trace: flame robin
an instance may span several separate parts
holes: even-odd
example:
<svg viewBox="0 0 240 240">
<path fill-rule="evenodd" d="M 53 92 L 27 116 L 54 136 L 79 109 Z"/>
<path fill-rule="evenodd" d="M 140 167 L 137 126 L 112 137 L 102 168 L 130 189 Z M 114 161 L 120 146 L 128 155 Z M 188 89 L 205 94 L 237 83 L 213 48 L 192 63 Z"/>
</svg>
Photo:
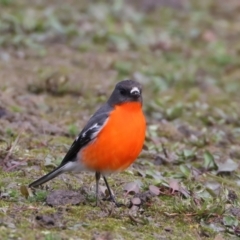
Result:
<svg viewBox="0 0 240 240">
<path fill-rule="evenodd" d="M 116 84 L 115 88 L 107 102 L 101 107 L 97 111 L 89 120 L 86 125 L 75 140 L 59 166 L 57 168 L 30 184 L 29 187 L 36 187 L 50 180 L 63 173 L 68 172 L 93 171 L 95 172 L 96 184 L 96 202 L 98 205 L 98 194 L 100 178 L 102 175 L 110 195 L 110 199 L 117 205 L 118 205 L 111 191 L 105 175 L 109 173 L 121 171 L 125 169 L 136 160 L 142 149 L 144 143 L 146 127 L 146 123 L 144 115 L 142 111 L 142 90 L 141 86 L 138 82 L 131 80 L 125 80 Z"/>
</svg>

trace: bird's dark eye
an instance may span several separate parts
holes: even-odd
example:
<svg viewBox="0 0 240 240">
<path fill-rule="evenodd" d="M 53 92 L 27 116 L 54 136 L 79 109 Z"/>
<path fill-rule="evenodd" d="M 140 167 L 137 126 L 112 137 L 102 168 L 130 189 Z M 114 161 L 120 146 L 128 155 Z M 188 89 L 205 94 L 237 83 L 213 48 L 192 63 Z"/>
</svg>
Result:
<svg viewBox="0 0 240 240">
<path fill-rule="evenodd" d="M 125 96 L 126 94 L 127 96 L 127 91 L 124 89 L 120 89 L 120 94 Z"/>
</svg>

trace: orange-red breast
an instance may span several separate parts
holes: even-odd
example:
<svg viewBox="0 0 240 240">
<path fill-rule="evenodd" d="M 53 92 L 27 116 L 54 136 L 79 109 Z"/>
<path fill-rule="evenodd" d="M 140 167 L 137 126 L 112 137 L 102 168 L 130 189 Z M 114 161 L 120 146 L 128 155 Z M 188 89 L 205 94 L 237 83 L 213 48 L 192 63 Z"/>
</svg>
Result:
<svg viewBox="0 0 240 240">
<path fill-rule="evenodd" d="M 108 184 L 105 174 L 120 171 L 125 169 L 136 160 L 142 149 L 144 143 L 146 127 L 146 123 L 144 115 L 142 111 L 142 90 L 141 86 L 138 82 L 131 80 L 125 80 L 116 84 L 115 89 L 106 103 L 91 117 L 86 125 L 75 140 L 59 166 L 49 173 L 29 185 L 29 187 L 36 187 L 54 178 L 60 174 L 67 172 L 94 171 L 96 179 L 96 198 L 98 202 L 98 190 L 99 180 L 102 175 L 109 192 L 111 200 L 117 204 Z"/>
</svg>

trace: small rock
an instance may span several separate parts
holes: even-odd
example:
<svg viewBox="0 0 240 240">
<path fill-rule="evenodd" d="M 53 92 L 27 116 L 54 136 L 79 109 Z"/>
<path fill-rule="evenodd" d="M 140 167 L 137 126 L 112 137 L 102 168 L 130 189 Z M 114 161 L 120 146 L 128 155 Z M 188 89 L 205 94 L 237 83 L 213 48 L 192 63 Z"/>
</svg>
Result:
<svg viewBox="0 0 240 240">
<path fill-rule="evenodd" d="M 46 203 L 49 205 L 55 207 L 53 206 L 66 205 L 77 205 L 86 201 L 85 196 L 81 195 L 79 192 L 68 190 L 57 190 L 52 192 L 47 196 Z"/>
</svg>

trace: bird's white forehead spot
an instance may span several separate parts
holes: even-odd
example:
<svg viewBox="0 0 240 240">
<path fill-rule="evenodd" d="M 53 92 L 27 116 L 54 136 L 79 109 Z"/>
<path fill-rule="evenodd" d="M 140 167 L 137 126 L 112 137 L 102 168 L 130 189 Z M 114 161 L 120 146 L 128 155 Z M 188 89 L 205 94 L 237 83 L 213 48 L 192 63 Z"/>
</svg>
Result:
<svg viewBox="0 0 240 240">
<path fill-rule="evenodd" d="M 130 92 L 131 93 L 136 92 L 140 93 L 140 91 L 138 87 L 133 87 Z"/>
</svg>

